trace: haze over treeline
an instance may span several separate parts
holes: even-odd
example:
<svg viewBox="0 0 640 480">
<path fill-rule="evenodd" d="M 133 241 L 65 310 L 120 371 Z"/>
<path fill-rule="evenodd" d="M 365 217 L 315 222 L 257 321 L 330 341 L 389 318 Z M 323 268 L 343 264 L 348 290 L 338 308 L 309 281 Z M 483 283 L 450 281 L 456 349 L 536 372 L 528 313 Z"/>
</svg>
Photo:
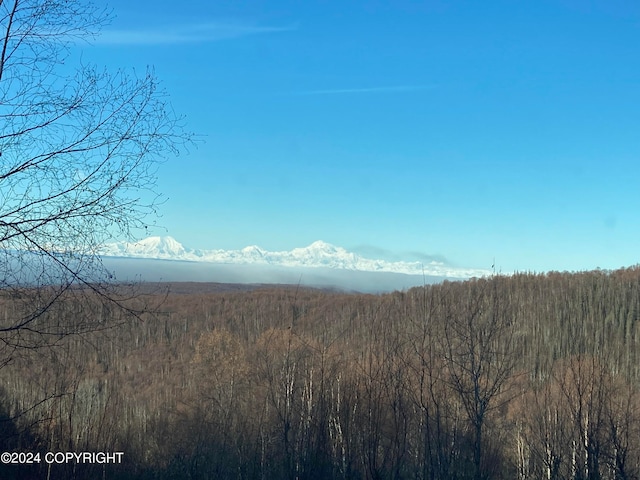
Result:
<svg viewBox="0 0 640 480">
<path fill-rule="evenodd" d="M 608 272 L 521 274 L 438 284 L 382 295 L 348 294 L 295 287 L 246 287 L 205 284 L 176 284 L 165 297 L 161 291 L 143 292 L 132 300 L 154 306 L 141 322 L 123 319 L 121 327 L 60 338 L 53 346 L 8 356 L 0 372 L 2 391 L 2 451 L 123 451 L 124 465 L 2 465 L 2 478 L 232 478 L 593 479 L 631 479 L 640 477 L 640 267 Z M 85 294 L 82 306 L 69 290 L 38 322 L 62 321 L 89 307 Z M 110 309 L 96 301 L 94 316 L 108 324 L 118 323 L 119 309 Z M 16 315 L 21 299 L 3 298 L 0 315 Z"/>
<path fill-rule="evenodd" d="M 442 276 L 426 275 L 412 275 L 388 272 L 371 272 L 331 268 L 311 267 L 290 267 L 274 265 L 259 265 L 215 264 L 209 263 L 152 259 L 139 259 L 106 257 L 101 260 L 107 268 L 114 273 L 115 278 L 131 281 L 142 280 L 146 282 L 202 282 L 256 284 L 290 284 L 320 288 L 332 288 L 367 293 L 379 293 L 397 290 L 405 290 L 412 287 L 439 282 L 446 279 Z"/>
</svg>

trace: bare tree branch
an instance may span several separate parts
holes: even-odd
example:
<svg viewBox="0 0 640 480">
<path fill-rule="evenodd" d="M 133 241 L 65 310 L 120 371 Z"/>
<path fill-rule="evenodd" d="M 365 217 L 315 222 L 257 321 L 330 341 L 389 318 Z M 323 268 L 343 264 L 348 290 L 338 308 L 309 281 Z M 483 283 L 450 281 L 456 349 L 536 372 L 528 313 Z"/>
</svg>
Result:
<svg viewBox="0 0 640 480">
<path fill-rule="evenodd" d="M 182 127 L 182 120 L 174 115 L 151 70 L 140 76 L 119 71 L 114 74 L 81 63 L 73 74 L 64 62 L 68 59 L 70 48 L 77 40 L 94 37 L 109 18 L 107 12 L 87 2 L 60 0 L 0 0 L 0 307 L 4 307 L 5 315 L 0 317 L 0 342 L 20 349 L 50 344 L 57 337 L 105 327 L 92 317 L 100 303 L 115 308 L 123 315 L 141 316 L 148 308 L 116 284 L 112 275 L 103 265 L 98 254 L 101 245 L 115 238 L 132 238 L 156 213 L 160 198 L 154 189 L 156 168 L 169 155 L 176 155 L 191 139 Z"/>
</svg>

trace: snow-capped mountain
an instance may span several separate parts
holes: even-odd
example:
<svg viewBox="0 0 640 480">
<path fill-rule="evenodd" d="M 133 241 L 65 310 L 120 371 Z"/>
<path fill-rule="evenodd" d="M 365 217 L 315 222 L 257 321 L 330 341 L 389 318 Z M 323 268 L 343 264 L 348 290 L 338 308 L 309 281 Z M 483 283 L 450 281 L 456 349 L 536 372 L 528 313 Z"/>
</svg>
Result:
<svg viewBox="0 0 640 480">
<path fill-rule="evenodd" d="M 188 254 L 184 247 L 172 237 L 168 236 L 163 237 L 153 236 L 135 243 L 121 242 L 108 244 L 103 248 L 102 255 L 107 256 L 164 259 L 183 259 Z"/>
<path fill-rule="evenodd" d="M 369 259 L 322 241 L 317 241 L 305 247 L 295 248 L 290 251 L 268 251 L 254 245 L 238 250 L 200 250 L 188 249 L 170 236 L 161 237 L 155 236 L 136 242 L 121 242 L 106 244 L 100 254 L 106 257 L 118 257 L 174 260 L 220 264 L 261 265 L 268 265 L 286 267 L 324 268 L 368 272 L 386 272 L 413 275 L 423 275 L 453 278 L 463 278 L 478 277 L 490 275 L 491 271 L 476 269 L 463 269 L 449 266 L 441 262 L 432 261 L 426 264 L 421 262 L 389 261 L 377 259 Z"/>
</svg>

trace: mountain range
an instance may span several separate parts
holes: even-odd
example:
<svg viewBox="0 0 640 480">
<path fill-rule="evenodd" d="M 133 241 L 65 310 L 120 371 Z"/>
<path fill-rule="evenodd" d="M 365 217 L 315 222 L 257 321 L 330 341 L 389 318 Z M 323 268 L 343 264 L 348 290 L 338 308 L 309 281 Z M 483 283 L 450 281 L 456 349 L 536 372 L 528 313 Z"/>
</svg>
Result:
<svg viewBox="0 0 640 480">
<path fill-rule="evenodd" d="M 119 242 L 106 244 L 99 253 L 104 257 L 130 258 L 195 262 L 222 265 L 266 265 L 276 267 L 315 268 L 343 270 L 357 272 L 370 272 L 389 273 L 458 279 L 491 275 L 490 270 L 460 268 L 454 267 L 438 261 L 426 263 L 414 261 L 392 261 L 366 258 L 342 248 L 319 240 L 305 247 L 295 248 L 289 251 L 268 251 L 254 245 L 237 250 L 227 250 L 217 249 L 209 250 L 189 249 L 170 236 L 154 236 L 135 242 Z"/>
</svg>

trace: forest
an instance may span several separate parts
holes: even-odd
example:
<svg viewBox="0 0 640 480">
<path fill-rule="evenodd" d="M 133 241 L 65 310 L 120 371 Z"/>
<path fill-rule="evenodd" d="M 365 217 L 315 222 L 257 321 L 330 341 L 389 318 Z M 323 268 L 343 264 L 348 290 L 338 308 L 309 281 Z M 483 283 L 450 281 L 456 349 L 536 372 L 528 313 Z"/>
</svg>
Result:
<svg viewBox="0 0 640 480">
<path fill-rule="evenodd" d="M 127 301 L 148 303 L 145 313 L 132 319 L 105 304 L 68 290 L 36 320 L 61 325 L 79 315 L 92 315 L 91 328 L 40 343 L 25 330 L 9 342 L 5 334 L 0 352 L 0 451 L 18 452 L 124 452 L 121 464 L 51 463 L 0 465 L 0 478 L 90 479 L 95 478 L 142 479 L 483 479 L 616 480 L 640 478 L 640 266 L 613 271 L 527 273 L 443 283 L 375 296 L 288 286 L 239 286 L 208 284 L 157 285 L 142 290 Z M 35 292 L 27 290 L 0 297 L 0 319 L 15 316 L 24 305 L 33 305 Z"/>
</svg>

